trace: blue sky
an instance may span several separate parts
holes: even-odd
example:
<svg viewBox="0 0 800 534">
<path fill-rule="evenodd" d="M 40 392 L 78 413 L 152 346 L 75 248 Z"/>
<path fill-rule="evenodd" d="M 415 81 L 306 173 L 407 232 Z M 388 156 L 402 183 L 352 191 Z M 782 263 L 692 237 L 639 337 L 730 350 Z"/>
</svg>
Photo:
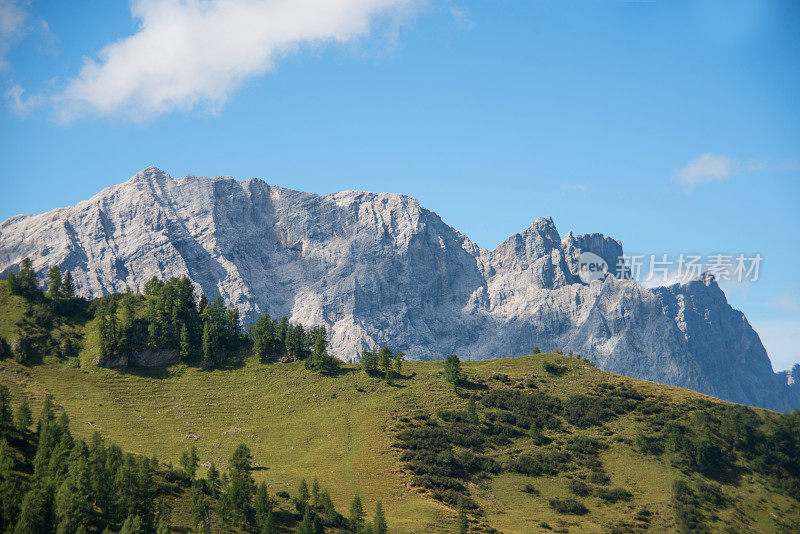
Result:
<svg viewBox="0 0 800 534">
<path fill-rule="evenodd" d="M 764 257 L 758 282 L 724 285 L 731 304 L 745 312 L 763 339 L 777 370 L 800 360 L 800 84 L 800 3 L 794 1 L 654 2 L 619 1 L 565 2 L 362 0 L 293 1 L 208 0 L 190 3 L 165 0 L 114 2 L 0 0 L 0 219 L 75 203 L 154 164 L 174 175 L 231 175 L 319 193 L 348 189 L 402 192 L 416 197 L 479 244 L 490 249 L 543 214 L 553 217 L 561 233 L 601 232 L 622 240 L 628 253 L 760 254 Z"/>
</svg>

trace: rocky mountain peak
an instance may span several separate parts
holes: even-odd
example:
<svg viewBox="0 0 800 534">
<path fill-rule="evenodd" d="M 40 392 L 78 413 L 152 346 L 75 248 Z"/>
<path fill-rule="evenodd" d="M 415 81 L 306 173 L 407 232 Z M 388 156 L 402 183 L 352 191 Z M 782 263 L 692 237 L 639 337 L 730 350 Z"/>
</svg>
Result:
<svg viewBox="0 0 800 534">
<path fill-rule="evenodd" d="M 741 313 L 731 308 L 713 277 L 665 288 L 647 289 L 630 280 L 608 277 L 601 283 L 584 284 L 577 276 L 577 262 L 582 251 L 597 254 L 613 269 L 622 255 L 622 243 L 601 234 L 565 235 L 562 240 L 551 217 L 541 217 L 491 251 L 482 249 L 411 197 L 399 194 L 350 191 L 319 195 L 274 186 L 257 179 L 238 181 L 226 176 L 174 178 L 156 167 L 147 167 L 126 183 L 105 189 L 87 201 L 39 215 L 12 218 L 0 225 L 0 273 L 7 272 L 29 256 L 41 279 L 52 264 L 71 271 L 80 296 L 97 296 L 142 286 L 150 277 L 188 276 L 210 299 L 220 295 L 228 305 L 236 306 L 247 323 L 265 312 L 309 325 L 325 325 L 329 332 L 331 353 L 343 359 L 356 358 L 362 349 L 386 344 L 404 350 L 412 359 L 434 359 L 452 353 L 482 358 L 528 354 L 532 349 L 573 351 L 589 358 L 604 370 L 689 388 L 733 401 L 783 410 L 800 407 L 800 389 L 796 386 L 799 369 L 775 375 L 760 340 Z"/>
</svg>

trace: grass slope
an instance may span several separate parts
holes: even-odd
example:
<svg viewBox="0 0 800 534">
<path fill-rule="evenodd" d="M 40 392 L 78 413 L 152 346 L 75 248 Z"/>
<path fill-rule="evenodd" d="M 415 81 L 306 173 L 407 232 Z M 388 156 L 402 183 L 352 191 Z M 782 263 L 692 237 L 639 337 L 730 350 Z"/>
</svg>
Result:
<svg viewBox="0 0 800 534">
<path fill-rule="evenodd" d="M 71 415 L 73 434 L 87 440 L 95 429 L 127 450 L 177 463 L 180 452 L 195 443 L 202 461 L 223 465 L 236 445 L 243 442 L 252 449 L 257 466 L 256 481 L 266 481 L 272 494 L 285 489 L 293 494 L 301 478 L 318 477 L 322 486 L 328 488 L 339 511 L 346 512 L 353 495 L 359 492 L 370 512 L 378 499 L 383 502 L 393 532 L 428 532 L 455 531 L 456 512 L 412 485 L 394 438 L 416 413 L 434 414 L 440 409 L 463 410 L 467 401 L 442 379 L 442 362 L 412 362 L 403 367 L 404 378 L 389 384 L 347 365 L 338 377 L 324 377 L 304 369 L 302 363 L 264 365 L 250 360 L 237 367 L 204 371 L 180 365 L 165 369 L 121 373 L 97 368 L 83 369 L 47 357 L 42 365 L 26 367 L 11 360 L 0 361 L 0 383 L 8 384 L 15 396 L 26 395 L 36 410 L 48 393 Z M 597 532 L 634 530 L 646 524 L 654 531 L 674 531 L 677 525 L 671 485 L 675 479 L 700 476 L 681 472 L 667 455 L 644 455 L 634 446 L 637 432 L 649 429 L 646 415 L 631 412 L 589 429 L 566 425 L 556 440 L 580 435 L 600 440 L 607 446 L 599 456 L 611 479 L 608 488 L 621 487 L 631 492 L 632 500 L 609 503 L 593 495 L 579 499 L 590 509 L 585 515 L 562 515 L 550 508 L 550 499 L 573 497 L 567 485 L 580 471 L 533 477 L 507 472 L 469 483 L 470 493 L 484 513 L 473 520 L 473 527 L 506 532 L 568 531 Z M 463 363 L 470 382 L 485 384 L 485 388 L 519 390 L 532 379 L 540 391 L 565 400 L 603 384 L 634 384 L 637 390 L 687 414 L 703 405 L 728 406 L 693 392 L 633 380 L 602 372 L 580 360 L 559 355 L 538 355 L 530 357 Z M 772 491 L 766 479 L 747 470 L 736 481 L 719 486 L 731 503 L 706 519 L 716 531 L 730 524 L 734 530 L 789 531 L 800 526 L 800 507 L 795 500 Z M 492 452 L 499 460 L 538 449 L 529 437 L 523 436 Z M 561 377 L 542 370 L 546 361 L 569 368 Z M 635 514 L 644 509 L 652 514 L 648 523 L 636 523 Z M 539 494 L 525 493 L 525 485 L 532 485 Z"/>
</svg>

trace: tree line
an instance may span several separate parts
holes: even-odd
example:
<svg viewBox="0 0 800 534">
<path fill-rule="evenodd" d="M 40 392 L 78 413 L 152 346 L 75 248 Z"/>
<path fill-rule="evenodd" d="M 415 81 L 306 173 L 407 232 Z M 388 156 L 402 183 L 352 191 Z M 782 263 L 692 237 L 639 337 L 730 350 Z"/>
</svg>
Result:
<svg viewBox="0 0 800 534">
<path fill-rule="evenodd" d="M 205 294 L 196 295 L 195 288 L 188 277 L 174 277 L 165 281 L 153 276 L 144 286 L 141 295 L 128 288 L 124 292 L 90 300 L 87 307 L 96 334 L 100 361 L 107 361 L 147 350 L 173 350 L 179 352 L 181 361 L 206 367 L 221 362 L 250 344 L 254 355 L 264 362 L 277 359 L 304 360 L 307 367 L 323 372 L 336 372 L 339 363 L 327 353 L 327 330 L 321 326 L 307 327 L 299 323 L 290 323 L 286 316 L 275 320 L 266 312 L 243 332 L 238 309 L 224 305 L 219 296 L 210 303 Z M 54 266 L 48 270 L 46 291 L 39 285 L 30 258 L 21 261 L 19 272 L 9 272 L 6 280 L 11 293 L 22 296 L 32 302 L 50 305 L 39 325 L 30 324 L 26 335 L 20 336 L 26 339 L 44 335 L 35 328 L 42 325 L 46 331 L 52 326 L 52 317 L 58 310 L 72 312 L 63 305 L 69 302 L 86 302 L 75 298 L 75 286 L 71 273 Z"/>
<path fill-rule="evenodd" d="M 109 533 L 113 530 L 126 534 L 169 533 L 171 512 L 168 502 L 162 498 L 163 489 L 156 478 L 157 460 L 125 453 L 115 445 L 106 445 L 99 433 L 95 432 L 89 443 L 74 439 L 69 428 L 69 420 L 65 412 L 57 416 L 51 398 L 45 399 L 35 430 L 31 432 L 32 415 L 25 399 L 20 403 L 14 419 L 11 415 L 11 397 L 6 386 L 0 386 L 0 508 L 0 530 L 17 534 L 54 532 L 83 534 L 92 531 Z M 25 458 L 24 453 L 35 443 L 33 458 Z"/>
</svg>

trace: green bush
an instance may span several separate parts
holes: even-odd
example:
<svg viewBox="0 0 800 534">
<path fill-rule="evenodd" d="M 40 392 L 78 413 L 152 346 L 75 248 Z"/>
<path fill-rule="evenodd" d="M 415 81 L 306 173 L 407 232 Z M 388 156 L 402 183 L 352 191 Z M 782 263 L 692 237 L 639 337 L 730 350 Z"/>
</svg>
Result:
<svg viewBox="0 0 800 534">
<path fill-rule="evenodd" d="M 550 362 L 543 362 L 543 369 L 548 373 L 555 376 L 563 376 L 568 371 L 568 367 L 566 366 Z"/>
<path fill-rule="evenodd" d="M 559 498 L 555 498 L 550 500 L 549 504 L 552 509 L 561 514 L 582 515 L 588 513 L 588 510 L 584 504 L 572 498 L 563 499 Z"/>
<path fill-rule="evenodd" d="M 615 503 L 619 501 L 630 501 L 633 495 L 628 491 L 622 488 L 615 488 L 611 489 L 603 488 L 597 488 L 595 492 L 596 496 L 608 502 Z"/>
<path fill-rule="evenodd" d="M 589 485 L 579 479 L 571 479 L 568 484 L 568 488 L 570 492 L 578 496 L 584 497 L 589 495 L 591 493 L 591 489 Z"/>
</svg>

